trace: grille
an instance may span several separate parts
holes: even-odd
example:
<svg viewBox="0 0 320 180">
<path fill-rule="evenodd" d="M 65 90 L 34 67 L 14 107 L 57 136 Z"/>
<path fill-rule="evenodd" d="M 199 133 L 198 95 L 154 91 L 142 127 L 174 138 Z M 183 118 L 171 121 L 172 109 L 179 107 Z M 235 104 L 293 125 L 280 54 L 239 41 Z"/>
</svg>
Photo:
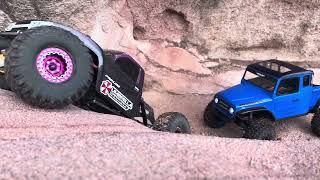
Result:
<svg viewBox="0 0 320 180">
<path fill-rule="evenodd" d="M 230 106 L 224 101 L 220 99 L 218 103 L 219 106 L 223 109 L 227 111 L 229 110 Z"/>
</svg>

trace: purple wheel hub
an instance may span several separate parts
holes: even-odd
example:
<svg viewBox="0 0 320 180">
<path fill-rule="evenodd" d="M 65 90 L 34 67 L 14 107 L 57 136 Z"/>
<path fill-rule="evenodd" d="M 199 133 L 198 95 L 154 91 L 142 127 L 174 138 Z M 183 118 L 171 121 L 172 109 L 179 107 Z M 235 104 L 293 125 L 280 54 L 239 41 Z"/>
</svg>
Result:
<svg viewBox="0 0 320 180">
<path fill-rule="evenodd" d="M 49 82 L 54 83 L 61 83 L 69 80 L 72 76 L 74 66 L 73 63 L 71 56 L 64 50 L 59 48 L 47 48 L 43 50 L 42 50 L 37 57 L 36 62 L 36 66 L 39 73 L 42 77 L 43 78 Z"/>
</svg>

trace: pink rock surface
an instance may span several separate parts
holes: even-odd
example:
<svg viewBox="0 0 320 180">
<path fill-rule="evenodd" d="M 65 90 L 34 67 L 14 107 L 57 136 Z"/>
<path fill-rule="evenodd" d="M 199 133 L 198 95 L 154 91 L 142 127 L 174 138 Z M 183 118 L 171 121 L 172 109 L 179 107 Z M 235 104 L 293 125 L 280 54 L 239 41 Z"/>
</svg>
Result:
<svg viewBox="0 0 320 180">
<path fill-rule="evenodd" d="M 199 62 L 198 58 L 181 48 L 174 47 L 170 47 L 168 48 L 158 48 L 153 51 L 154 56 L 154 60 L 163 66 L 167 67 L 173 70 L 174 71 L 184 70 L 185 71 L 190 71 L 199 74 L 207 74 L 207 75 L 211 74 L 211 70 L 203 68 Z"/>
<path fill-rule="evenodd" d="M 46 110 L 36 109 L 23 103 L 11 92 L 1 91 L 0 96 L 1 109 L 0 134 L 0 178 L 19 179 L 58 179 L 62 178 L 109 179 L 317 179 L 320 175 L 319 157 L 320 139 L 312 135 L 308 129 L 308 125 L 291 122 L 284 125 L 282 139 L 277 141 L 264 141 L 248 140 L 240 138 L 230 138 L 238 136 L 229 133 L 230 127 L 224 128 L 220 133 L 221 138 L 217 132 L 212 133 L 213 136 L 183 135 L 157 132 L 142 126 L 128 119 L 85 111 L 72 106 L 62 110 Z M 165 102 L 169 97 L 162 96 L 165 106 L 159 110 L 164 111 L 168 108 L 190 112 L 193 107 L 182 103 L 180 107 L 175 106 L 178 102 Z M 191 120 L 191 126 L 195 132 L 199 131 L 200 124 L 192 118 L 202 109 L 200 103 L 198 107 L 194 108 L 194 114 L 187 113 Z M 189 100 L 196 104 L 199 98 L 190 96 Z"/>
</svg>

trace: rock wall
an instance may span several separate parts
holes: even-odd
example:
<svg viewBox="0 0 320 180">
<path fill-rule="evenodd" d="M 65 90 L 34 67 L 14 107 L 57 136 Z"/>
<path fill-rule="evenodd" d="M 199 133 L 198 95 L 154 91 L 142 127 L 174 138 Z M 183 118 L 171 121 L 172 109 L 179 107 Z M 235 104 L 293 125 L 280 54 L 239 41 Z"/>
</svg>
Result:
<svg viewBox="0 0 320 180">
<path fill-rule="evenodd" d="M 40 19 L 61 22 L 77 28 L 89 34 L 104 48 L 122 50 L 134 56 L 147 71 L 147 80 L 146 91 L 151 90 L 176 94 L 211 94 L 223 87 L 237 82 L 244 66 L 253 61 L 274 58 L 290 61 L 308 67 L 318 68 L 320 53 L 320 8 L 320 1 L 316 0 L 165 0 L 161 1 L 157 0 L 68 0 L 64 1 L 58 0 L 1 0 L 0 5 L 0 27 L 2 28 L 10 21 L 29 19 Z"/>
</svg>

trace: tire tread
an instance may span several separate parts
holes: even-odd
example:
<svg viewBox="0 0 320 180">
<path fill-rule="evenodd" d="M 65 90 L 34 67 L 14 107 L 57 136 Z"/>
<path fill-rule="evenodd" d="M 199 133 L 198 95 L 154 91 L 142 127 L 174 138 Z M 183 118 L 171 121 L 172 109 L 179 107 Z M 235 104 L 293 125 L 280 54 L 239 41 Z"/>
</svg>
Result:
<svg viewBox="0 0 320 180">
<path fill-rule="evenodd" d="M 57 33 L 61 32 L 61 29 L 53 27 L 41 27 L 37 28 L 31 29 L 18 36 L 14 40 L 9 50 L 9 54 L 8 59 L 5 66 L 6 74 L 6 79 L 9 84 L 14 92 L 18 94 L 24 101 L 28 103 L 38 107 L 51 109 L 54 108 L 61 108 L 68 105 L 72 103 L 81 97 L 86 93 L 90 86 L 92 81 L 94 72 L 90 67 L 88 79 L 83 82 L 79 82 L 80 86 L 78 90 L 70 97 L 62 99 L 63 98 L 51 98 L 47 97 L 44 93 L 38 92 L 35 88 L 28 85 L 28 82 L 24 82 L 24 74 L 19 74 L 19 68 L 24 69 L 20 62 L 22 58 L 22 54 L 18 52 L 27 48 L 24 44 L 24 40 L 35 37 L 40 34 L 53 33 Z M 88 55 L 88 60 L 91 60 L 89 50 L 79 39 L 79 48 L 87 57 Z"/>
</svg>

